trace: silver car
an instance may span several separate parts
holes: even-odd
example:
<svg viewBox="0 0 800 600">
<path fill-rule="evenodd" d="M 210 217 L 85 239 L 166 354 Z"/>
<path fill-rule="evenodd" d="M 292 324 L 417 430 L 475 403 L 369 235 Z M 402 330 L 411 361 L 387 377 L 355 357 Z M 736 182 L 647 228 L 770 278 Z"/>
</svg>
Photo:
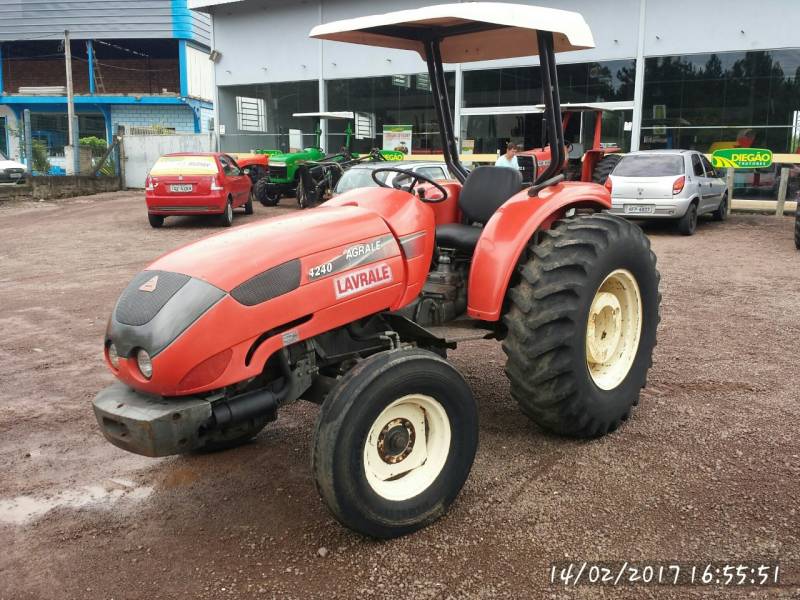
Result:
<svg viewBox="0 0 800 600">
<path fill-rule="evenodd" d="M 726 184 L 702 153 L 690 150 L 653 150 L 634 152 L 625 155 L 613 170 L 605 185 L 610 189 L 612 197 L 612 214 L 639 219 L 675 219 L 680 233 L 691 236 L 695 231 L 699 215 L 710 213 L 715 220 L 725 220 L 728 200 Z"/>
<path fill-rule="evenodd" d="M 347 170 L 339 180 L 333 192 L 334 196 L 353 189 L 377 186 L 371 175 L 373 170 L 381 168 L 399 168 L 415 172 L 434 180 L 442 180 L 453 179 L 445 163 L 430 161 L 405 161 L 387 161 L 362 163 L 354 166 Z M 406 176 L 398 173 L 387 172 L 378 175 L 378 178 L 386 184 L 396 187 L 401 187 L 410 183 L 410 179 Z"/>
</svg>

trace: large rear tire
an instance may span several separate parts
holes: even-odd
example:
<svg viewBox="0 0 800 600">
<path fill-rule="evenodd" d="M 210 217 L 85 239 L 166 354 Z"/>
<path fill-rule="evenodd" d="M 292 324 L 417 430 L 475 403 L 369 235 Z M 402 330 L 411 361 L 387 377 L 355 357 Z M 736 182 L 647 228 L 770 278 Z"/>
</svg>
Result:
<svg viewBox="0 0 800 600">
<path fill-rule="evenodd" d="M 165 217 L 161 215 L 156 215 L 148 214 L 148 218 L 150 226 L 154 228 L 160 228 L 164 225 Z"/>
<path fill-rule="evenodd" d="M 531 246 L 528 260 L 523 266 L 519 283 L 509 290 L 511 306 L 504 319 L 509 331 L 502 347 L 507 355 L 506 373 L 511 383 L 511 393 L 525 413 L 543 428 L 561 434 L 584 438 L 598 437 L 616 429 L 637 403 L 651 365 L 659 316 L 659 275 L 649 241 L 639 227 L 615 216 L 600 213 L 558 221 L 552 230 L 541 232 L 541 242 Z"/>
<path fill-rule="evenodd" d="M 220 218 L 220 222 L 223 227 L 229 227 L 232 225 L 234 217 L 233 210 L 232 198 L 229 198 L 226 204 L 225 209 Z"/>
<path fill-rule="evenodd" d="M 314 438 L 312 461 L 315 482 L 322 499 L 336 519 L 352 530 L 375 538 L 392 538 L 418 530 L 441 517 L 457 496 L 470 472 L 478 443 L 478 416 L 475 401 L 465 380 L 450 364 L 432 353 L 419 349 L 404 349 L 378 353 L 362 361 L 345 375 L 326 399 L 320 411 Z"/>
<path fill-rule="evenodd" d="M 608 177 L 618 163 L 622 160 L 622 156 L 618 154 L 607 154 L 601 159 L 597 163 L 592 174 L 592 182 L 604 185 Z"/>
</svg>

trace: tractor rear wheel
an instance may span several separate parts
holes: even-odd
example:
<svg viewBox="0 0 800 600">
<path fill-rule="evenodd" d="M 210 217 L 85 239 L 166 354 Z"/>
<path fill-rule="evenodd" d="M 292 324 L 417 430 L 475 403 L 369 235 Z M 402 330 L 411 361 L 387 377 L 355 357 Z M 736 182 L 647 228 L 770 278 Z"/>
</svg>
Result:
<svg viewBox="0 0 800 600">
<path fill-rule="evenodd" d="M 597 163 L 592 174 L 592 182 L 603 185 L 614 168 L 623 158 L 618 154 L 608 154 L 601 158 Z"/>
<path fill-rule="evenodd" d="M 464 378 L 448 363 L 431 352 L 419 349 L 403 349 L 378 353 L 360 362 L 342 378 L 323 403 L 314 436 L 312 463 L 316 486 L 324 502 L 337 520 L 354 531 L 376 538 L 392 538 L 418 530 L 441 517 L 458 495 L 470 472 L 478 443 L 478 418 L 476 402 Z"/>
<path fill-rule="evenodd" d="M 270 183 L 268 177 L 263 177 L 258 180 L 253 188 L 255 196 L 260 203 L 264 206 L 276 206 L 280 199 L 280 192 L 270 192 L 269 187 Z"/>
<path fill-rule="evenodd" d="M 583 438 L 598 437 L 616 429 L 637 403 L 651 365 L 659 316 L 659 275 L 649 241 L 637 226 L 615 216 L 600 213 L 559 220 L 551 230 L 541 232 L 541 242 L 530 247 L 529 260 L 522 266 L 520 282 L 508 291 L 512 306 L 504 318 L 509 332 L 502 345 L 507 357 L 506 372 L 511 384 L 511 393 L 525 413 L 542 427 L 557 433 Z"/>
<path fill-rule="evenodd" d="M 295 194 L 296 200 L 299 208 L 303 209 L 309 206 L 309 197 L 302 179 L 304 178 L 300 177 L 297 183 Z"/>
</svg>

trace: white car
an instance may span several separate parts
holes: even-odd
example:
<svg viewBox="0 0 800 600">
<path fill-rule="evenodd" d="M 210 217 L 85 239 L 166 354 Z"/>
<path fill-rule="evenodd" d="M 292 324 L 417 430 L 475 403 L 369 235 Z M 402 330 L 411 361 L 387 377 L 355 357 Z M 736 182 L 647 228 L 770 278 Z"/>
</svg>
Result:
<svg viewBox="0 0 800 600">
<path fill-rule="evenodd" d="M 695 231 L 699 215 L 710 213 L 715 220 L 722 221 L 727 216 L 728 200 L 726 184 L 702 153 L 690 150 L 649 150 L 629 153 L 621 158 L 604 185 L 610 190 L 612 198 L 611 214 L 640 219 L 675 219 L 680 233 L 691 236 Z"/>
<path fill-rule="evenodd" d="M 17 184 L 25 182 L 27 169 L 24 164 L 10 160 L 1 153 L 0 154 L 0 184 Z"/>
</svg>

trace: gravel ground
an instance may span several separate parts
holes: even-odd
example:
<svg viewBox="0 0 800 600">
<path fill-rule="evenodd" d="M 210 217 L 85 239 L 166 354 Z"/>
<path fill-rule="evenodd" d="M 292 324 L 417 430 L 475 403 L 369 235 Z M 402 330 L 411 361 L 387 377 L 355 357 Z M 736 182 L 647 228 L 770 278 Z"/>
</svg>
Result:
<svg viewBox="0 0 800 600">
<path fill-rule="evenodd" d="M 666 226 L 648 227 L 662 274 L 662 319 L 654 367 L 640 405 L 619 432 L 589 443 L 543 434 L 510 400 L 500 344 L 481 341 L 463 345 L 450 356 L 472 386 L 480 406 L 480 446 L 470 479 L 449 514 L 428 529 L 402 539 L 382 543 L 364 539 L 337 526 L 316 495 L 310 473 L 309 448 L 317 407 L 300 402 L 290 407 L 250 445 L 223 453 L 156 460 L 128 454 L 106 443 L 99 432 L 89 405 L 94 394 L 114 380 L 101 363 L 102 334 L 115 299 L 131 277 L 162 252 L 218 230 L 215 223 L 192 218 L 173 218 L 162 231 L 147 226 L 141 193 L 128 192 L 49 202 L 0 205 L 0 599 L 38 598 L 338 598 L 403 596 L 413 598 L 585 598 L 800 597 L 800 419 L 798 366 L 800 255 L 793 247 L 791 218 L 735 215 L 726 224 L 702 223 L 694 237 L 685 239 Z M 550 564 L 571 561 L 659 564 L 718 562 L 780 564 L 782 585 L 766 589 L 660 585 L 570 586 L 549 583 Z M 236 217 L 234 226 L 295 209 L 285 199 L 281 207 Z"/>
</svg>

